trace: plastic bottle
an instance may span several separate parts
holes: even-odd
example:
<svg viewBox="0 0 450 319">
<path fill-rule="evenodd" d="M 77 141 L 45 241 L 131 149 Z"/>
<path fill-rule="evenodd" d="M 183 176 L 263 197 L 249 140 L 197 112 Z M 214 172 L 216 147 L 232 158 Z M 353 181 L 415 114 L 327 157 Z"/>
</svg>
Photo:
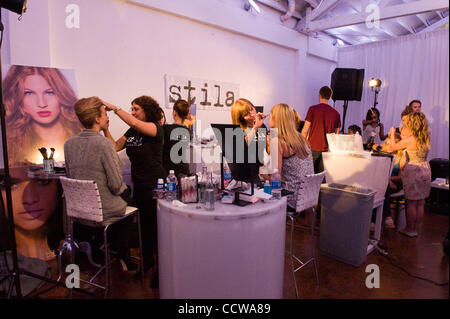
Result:
<svg viewBox="0 0 450 319">
<path fill-rule="evenodd" d="M 279 173 L 278 174 L 278 169 L 274 169 L 274 173 L 272 175 L 272 189 L 271 191 L 273 200 L 274 199 L 281 199 L 281 177 Z"/>
<path fill-rule="evenodd" d="M 370 151 L 372 151 L 372 149 L 375 143 L 375 135 L 377 134 L 373 133 L 371 134 L 373 135 L 371 135 L 367 144 L 367 149 Z"/>
<path fill-rule="evenodd" d="M 210 210 L 214 210 L 215 202 L 215 193 L 214 186 L 212 178 L 212 173 L 209 173 L 208 180 L 205 191 L 205 210 L 212 211 Z"/>
<path fill-rule="evenodd" d="M 270 195 L 271 193 L 271 185 L 269 181 L 270 180 L 266 180 L 264 186 L 264 193 L 266 193 Z"/>
<path fill-rule="evenodd" d="M 153 196 L 154 199 L 160 199 L 164 198 L 164 180 L 161 178 L 159 178 L 157 182 L 156 188 L 154 189 Z"/>
<path fill-rule="evenodd" d="M 205 202 L 205 191 L 207 183 L 207 167 L 205 166 L 203 166 L 202 171 L 202 175 L 200 180 L 198 183 L 198 191 L 199 203 L 204 204 Z"/>
<path fill-rule="evenodd" d="M 174 170 L 171 170 L 170 169 L 169 174 L 166 179 L 167 185 L 167 190 L 165 198 L 169 201 L 176 200 L 177 198 L 177 179 L 174 173 Z"/>
<path fill-rule="evenodd" d="M 232 179 L 231 174 L 231 172 L 228 166 L 229 165 L 224 165 L 224 187 L 227 187 L 229 183 L 230 183 Z"/>
</svg>

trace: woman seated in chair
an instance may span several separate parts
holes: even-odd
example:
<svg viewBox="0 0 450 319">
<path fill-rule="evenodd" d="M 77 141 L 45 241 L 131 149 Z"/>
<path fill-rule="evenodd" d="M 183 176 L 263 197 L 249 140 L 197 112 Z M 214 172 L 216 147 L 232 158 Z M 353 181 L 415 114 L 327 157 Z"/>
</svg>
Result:
<svg viewBox="0 0 450 319">
<path fill-rule="evenodd" d="M 298 187 L 304 176 L 314 173 L 312 154 L 307 141 L 302 134 L 298 132 L 295 117 L 294 111 L 288 104 L 277 104 L 271 110 L 270 115 L 269 124 L 272 129 L 277 129 L 278 143 L 278 162 L 277 166 L 282 180 L 282 188 L 292 191 L 297 192 Z M 295 212 L 297 200 L 295 194 L 288 196 L 288 211 Z M 276 150 L 272 145 L 272 151 Z"/>
<path fill-rule="evenodd" d="M 71 138 L 65 143 L 64 147 L 66 171 L 69 178 L 85 180 L 94 180 L 97 184 L 102 203 L 103 218 L 104 222 L 111 218 L 124 215 L 128 203 L 123 199 L 128 197 L 130 192 L 127 186 L 122 180 L 121 169 L 123 165 L 116 152 L 114 143 L 100 133 L 108 129 L 109 123 L 109 119 L 102 102 L 98 97 L 82 98 L 74 104 L 75 112 L 84 128 L 78 135 Z M 130 232 L 128 222 L 125 220 L 117 224 L 111 229 L 113 244 L 116 248 L 121 259 L 124 270 L 136 270 L 138 266 L 131 262 L 130 258 L 129 243 Z"/>
</svg>

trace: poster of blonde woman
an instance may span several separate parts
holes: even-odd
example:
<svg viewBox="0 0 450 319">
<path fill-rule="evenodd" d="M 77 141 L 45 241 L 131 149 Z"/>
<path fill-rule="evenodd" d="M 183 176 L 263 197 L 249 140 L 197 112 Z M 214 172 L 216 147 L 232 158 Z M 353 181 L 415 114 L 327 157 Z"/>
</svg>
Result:
<svg viewBox="0 0 450 319">
<path fill-rule="evenodd" d="M 10 166 L 20 165 L 24 163 L 42 163 L 42 156 L 37 149 L 44 147 L 48 149 L 55 148 L 54 158 L 56 162 L 64 160 L 63 153 L 63 145 L 66 140 L 81 131 L 81 126 L 73 110 L 73 106 L 77 99 L 74 89 L 74 71 L 54 68 L 15 65 L 8 67 L 3 66 L 3 92 L 6 115 L 5 119 L 7 132 L 9 161 Z"/>
<path fill-rule="evenodd" d="M 47 260 L 54 258 L 53 250 L 58 247 L 59 242 L 63 237 L 62 229 L 61 188 L 57 179 L 45 179 L 29 178 L 27 172 L 32 164 L 42 165 L 43 157 L 38 149 L 44 147 L 50 152 L 50 148 L 55 148 L 54 157 L 56 163 L 62 165 L 64 161 L 64 154 L 63 147 L 66 140 L 81 131 L 81 126 L 73 110 L 73 106 L 77 99 L 75 91 L 75 80 L 74 71 L 43 67 L 13 65 L 11 66 L 2 66 L 3 80 L 3 100 L 6 112 L 5 123 L 7 142 L 8 158 L 12 183 L 11 190 L 17 249 L 18 253 L 26 257 L 36 258 Z M 0 165 L 0 188 L 2 197 L 0 208 L 0 220 L 6 221 L 8 215 L 6 202 L 5 189 L 3 181 L 4 167 L 2 158 Z M 0 237 L 8 233 L 2 228 Z"/>
</svg>

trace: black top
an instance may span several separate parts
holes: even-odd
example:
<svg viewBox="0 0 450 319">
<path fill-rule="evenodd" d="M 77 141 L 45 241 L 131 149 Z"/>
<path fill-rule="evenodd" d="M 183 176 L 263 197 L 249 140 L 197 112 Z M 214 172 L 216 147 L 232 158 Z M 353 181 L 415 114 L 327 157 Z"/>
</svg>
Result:
<svg viewBox="0 0 450 319">
<path fill-rule="evenodd" d="M 298 132 L 301 133 L 302 133 L 302 130 L 304 126 L 305 121 L 301 121 L 299 127 L 298 128 Z"/>
<path fill-rule="evenodd" d="M 155 137 L 142 134 L 131 128 L 123 135 L 127 138 L 125 146 L 127 154 L 131 163 L 131 172 L 133 183 L 142 186 L 146 186 L 151 188 L 155 188 L 158 178 L 166 178 L 167 174 L 162 165 L 162 158 L 164 139 L 164 132 L 160 125 L 156 124 L 157 132 Z"/>
<path fill-rule="evenodd" d="M 163 126 L 164 134 L 163 161 L 163 166 L 167 173 L 171 170 L 174 170 L 177 177 L 181 174 L 189 175 L 189 158 L 186 157 L 189 153 L 189 148 L 190 136 L 188 128 L 185 126 L 177 124 L 168 124 Z M 171 159 L 170 153 L 173 146 L 178 150 L 178 159 Z M 175 135 L 173 136 L 174 140 L 170 138 L 172 131 Z M 175 129 L 180 129 L 176 132 L 173 132 Z M 177 162 L 179 158 L 181 161 Z"/>
</svg>

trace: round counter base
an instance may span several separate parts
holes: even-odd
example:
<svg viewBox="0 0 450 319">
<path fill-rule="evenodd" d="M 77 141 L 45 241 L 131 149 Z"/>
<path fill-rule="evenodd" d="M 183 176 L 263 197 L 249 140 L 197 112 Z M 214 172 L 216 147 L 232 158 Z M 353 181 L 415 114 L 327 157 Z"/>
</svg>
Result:
<svg viewBox="0 0 450 319">
<path fill-rule="evenodd" d="M 286 198 L 241 207 L 216 202 L 216 209 L 210 212 L 195 208 L 196 204 L 190 204 L 186 207 L 176 207 L 166 201 L 158 201 L 158 250 L 160 298 L 196 298 L 201 299 L 216 298 L 250 298 L 254 299 L 273 298 L 282 298 L 284 265 L 285 243 Z"/>
</svg>

